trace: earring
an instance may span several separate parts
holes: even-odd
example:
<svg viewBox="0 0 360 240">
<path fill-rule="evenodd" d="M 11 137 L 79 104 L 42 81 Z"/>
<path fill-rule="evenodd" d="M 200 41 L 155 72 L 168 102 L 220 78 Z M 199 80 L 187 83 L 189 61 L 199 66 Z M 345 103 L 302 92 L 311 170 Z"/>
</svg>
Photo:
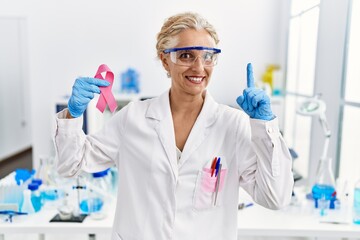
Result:
<svg viewBox="0 0 360 240">
<path fill-rule="evenodd" d="M 171 76 L 169 72 L 166 73 L 166 74 L 169 79 Z"/>
</svg>

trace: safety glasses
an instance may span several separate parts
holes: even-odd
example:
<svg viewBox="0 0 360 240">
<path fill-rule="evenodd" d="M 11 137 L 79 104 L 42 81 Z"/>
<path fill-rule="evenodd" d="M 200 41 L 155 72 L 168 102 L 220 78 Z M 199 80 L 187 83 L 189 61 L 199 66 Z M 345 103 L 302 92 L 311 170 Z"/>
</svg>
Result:
<svg viewBox="0 0 360 240">
<path fill-rule="evenodd" d="M 207 67 L 211 67 L 217 64 L 218 56 L 218 54 L 222 51 L 219 49 L 200 46 L 193 46 L 191 47 L 173 48 L 167 49 L 163 51 L 165 54 L 170 54 L 170 58 L 173 63 L 181 66 L 185 66 L 189 67 L 193 65 L 198 58 L 200 57 L 203 66 Z"/>
</svg>

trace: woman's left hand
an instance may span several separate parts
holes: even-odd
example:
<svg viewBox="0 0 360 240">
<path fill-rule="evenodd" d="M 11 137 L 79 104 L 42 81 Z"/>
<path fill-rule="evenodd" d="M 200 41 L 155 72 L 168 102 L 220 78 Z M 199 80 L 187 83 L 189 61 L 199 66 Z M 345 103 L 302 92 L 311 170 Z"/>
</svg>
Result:
<svg viewBox="0 0 360 240">
<path fill-rule="evenodd" d="M 247 88 L 243 90 L 243 95 L 239 96 L 236 101 L 239 105 L 251 118 L 255 119 L 259 119 L 268 121 L 274 119 L 275 115 L 272 112 L 270 103 L 270 99 L 267 95 L 264 90 L 255 87 L 252 66 L 250 62 L 247 66 Z"/>
</svg>

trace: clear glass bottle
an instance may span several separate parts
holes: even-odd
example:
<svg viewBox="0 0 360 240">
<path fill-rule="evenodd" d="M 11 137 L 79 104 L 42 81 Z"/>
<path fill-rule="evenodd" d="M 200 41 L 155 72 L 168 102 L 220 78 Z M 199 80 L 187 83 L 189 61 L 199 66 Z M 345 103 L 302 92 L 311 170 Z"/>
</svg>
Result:
<svg viewBox="0 0 360 240">
<path fill-rule="evenodd" d="M 27 189 L 26 188 L 23 192 L 23 201 L 21 205 L 21 212 L 25 212 L 26 213 L 31 214 L 35 213 L 35 210 L 31 200 L 31 190 Z"/>
<path fill-rule="evenodd" d="M 94 219 L 101 219 L 106 216 L 106 212 L 107 196 L 109 193 L 109 182 L 107 176 L 109 171 L 107 170 L 101 172 L 93 173 L 90 178 L 86 185 L 86 193 L 81 197 L 80 204 L 80 208 L 83 213 L 88 214 Z"/>
<path fill-rule="evenodd" d="M 353 211 L 353 222 L 356 224 L 360 224 L 360 178 L 355 184 L 354 190 L 354 194 Z"/>
<path fill-rule="evenodd" d="M 318 166 L 317 171 L 314 187 L 313 185 L 312 190 L 312 194 L 314 201 L 315 205 L 315 209 L 319 207 L 319 202 L 322 201 L 322 204 L 325 200 L 329 204 L 328 208 L 333 209 L 335 208 L 336 193 L 334 175 L 331 168 L 331 158 L 326 158 L 328 159 L 321 159 Z"/>
<path fill-rule="evenodd" d="M 95 219 L 103 219 L 106 215 L 106 195 L 110 193 L 109 192 L 108 170 L 103 171 L 95 173 L 92 174 L 93 178 L 89 187 L 90 192 L 90 196 L 91 206 L 89 209 L 91 209 L 90 216 L 91 217 Z"/>
</svg>

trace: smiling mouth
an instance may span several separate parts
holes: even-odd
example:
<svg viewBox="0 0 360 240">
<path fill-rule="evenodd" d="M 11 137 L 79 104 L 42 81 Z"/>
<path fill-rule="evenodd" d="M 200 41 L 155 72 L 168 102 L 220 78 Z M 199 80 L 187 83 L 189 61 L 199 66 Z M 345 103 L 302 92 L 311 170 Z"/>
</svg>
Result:
<svg viewBox="0 0 360 240">
<path fill-rule="evenodd" d="M 197 84 L 201 83 L 203 81 L 204 77 L 188 77 L 190 76 L 186 77 L 190 82 Z"/>
</svg>

